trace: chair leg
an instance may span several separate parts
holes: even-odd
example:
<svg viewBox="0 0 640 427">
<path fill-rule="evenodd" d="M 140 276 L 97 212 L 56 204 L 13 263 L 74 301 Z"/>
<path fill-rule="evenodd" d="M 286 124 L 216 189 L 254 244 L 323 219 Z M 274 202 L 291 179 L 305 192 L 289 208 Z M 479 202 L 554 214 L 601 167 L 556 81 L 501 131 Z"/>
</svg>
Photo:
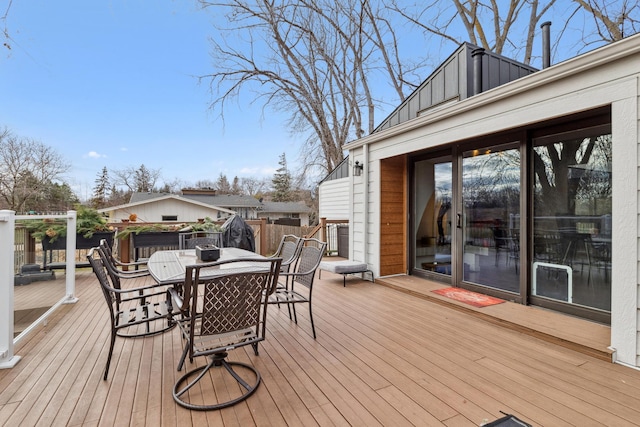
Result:
<svg viewBox="0 0 640 427">
<path fill-rule="evenodd" d="M 176 403 L 183 407 L 194 410 L 213 410 L 220 409 L 234 405 L 246 399 L 256 391 L 261 381 L 261 376 L 255 367 L 241 362 L 228 362 L 225 358 L 227 353 L 213 355 L 209 363 L 205 366 L 191 371 L 182 376 L 175 384 L 173 390 L 173 396 Z M 220 368 L 222 367 L 236 380 L 241 390 L 240 396 L 225 402 L 217 402 L 213 404 L 193 404 L 188 401 L 188 394 L 184 396 L 211 368 Z M 237 373 L 232 366 L 242 367 L 252 374 L 255 379 L 251 385 Z M 195 375 L 195 379 L 190 381 L 188 380 Z M 187 398 L 183 400 L 183 396 Z"/>
<path fill-rule="evenodd" d="M 116 335 L 116 331 L 112 327 L 111 338 L 110 347 L 106 364 L 104 373 L 103 380 L 107 381 L 109 369 L 115 343 Z"/>
<path fill-rule="evenodd" d="M 316 335 L 313 318 L 312 311 L 312 306 L 310 300 L 309 303 L 309 315 L 312 331 L 313 336 L 314 340 L 316 339 Z"/>
<path fill-rule="evenodd" d="M 180 371 L 181 371 L 185 361 L 188 351 L 189 345 L 187 340 L 187 344 L 186 344 L 180 359 L 179 362 L 177 370 Z"/>
<path fill-rule="evenodd" d="M 297 324 L 297 318 L 296 305 L 295 303 L 291 303 L 293 304 L 289 304 L 292 306 L 293 316 L 294 323 Z"/>
</svg>

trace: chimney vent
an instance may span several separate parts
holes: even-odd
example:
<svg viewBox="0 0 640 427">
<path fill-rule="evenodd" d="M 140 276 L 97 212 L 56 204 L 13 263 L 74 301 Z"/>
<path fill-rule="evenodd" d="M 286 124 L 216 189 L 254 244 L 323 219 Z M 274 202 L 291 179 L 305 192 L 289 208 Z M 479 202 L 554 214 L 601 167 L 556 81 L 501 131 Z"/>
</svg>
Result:
<svg viewBox="0 0 640 427">
<path fill-rule="evenodd" d="M 474 67 L 473 85 L 474 87 L 474 95 L 480 94 L 483 90 L 482 83 L 483 79 L 482 72 L 482 59 L 485 52 L 485 48 L 477 48 L 472 51 L 471 55 L 473 59 Z"/>
<path fill-rule="evenodd" d="M 551 22 L 547 21 L 541 24 L 542 33 L 543 53 L 542 51 L 543 69 L 550 67 L 550 30 Z"/>
</svg>

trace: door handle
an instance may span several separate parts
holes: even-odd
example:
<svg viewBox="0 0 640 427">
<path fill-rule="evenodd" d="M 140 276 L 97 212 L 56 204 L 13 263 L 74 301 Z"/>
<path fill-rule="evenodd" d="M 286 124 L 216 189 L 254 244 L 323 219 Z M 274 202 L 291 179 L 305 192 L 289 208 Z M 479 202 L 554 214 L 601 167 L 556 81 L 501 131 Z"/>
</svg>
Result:
<svg viewBox="0 0 640 427">
<path fill-rule="evenodd" d="M 462 215 L 461 213 L 457 213 L 457 220 L 456 227 L 458 228 L 462 228 Z"/>
</svg>

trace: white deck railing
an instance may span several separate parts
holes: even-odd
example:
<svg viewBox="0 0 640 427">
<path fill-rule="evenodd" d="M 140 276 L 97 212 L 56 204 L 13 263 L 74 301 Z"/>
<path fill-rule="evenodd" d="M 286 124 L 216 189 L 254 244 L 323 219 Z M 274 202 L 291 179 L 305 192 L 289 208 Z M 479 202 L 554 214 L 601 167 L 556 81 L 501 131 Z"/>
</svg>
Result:
<svg viewBox="0 0 640 427">
<path fill-rule="evenodd" d="M 0 369 L 11 368 L 20 360 L 20 356 L 14 355 L 14 346 L 37 326 L 42 323 L 62 304 L 77 303 L 75 295 L 75 259 L 76 233 L 67 233 L 66 240 L 66 270 L 65 279 L 66 295 L 54 305 L 21 333 L 14 338 L 14 283 L 15 273 L 14 269 L 15 247 L 15 221 L 23 219 L 30 219 L 67 218 L 67 230 L 76 230 L 76 211 L 68 211 L 66 215 L 31 215 L 25 216 L 15 215 L 15 211 L 5 210 L 0 210 Z"/>
</svg>

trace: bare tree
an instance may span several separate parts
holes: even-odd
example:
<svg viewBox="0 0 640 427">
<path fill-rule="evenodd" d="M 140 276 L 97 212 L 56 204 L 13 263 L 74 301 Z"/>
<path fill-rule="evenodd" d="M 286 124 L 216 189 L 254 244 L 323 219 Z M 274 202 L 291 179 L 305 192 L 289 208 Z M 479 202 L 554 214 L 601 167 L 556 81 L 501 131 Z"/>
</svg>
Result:
<svg viewBox="0 0 640 427">
<path fill-rule="evenodd" d="M 585 45 L 592 43 L 617 41 L 627 36 L 637 33 L 639 28 L 640 10 L 640 5 L 637 0 L 574 0 L 574 2 L 584 9 L 593 22 L 593 26 L 587 26 L 592 31 L 584 33 L 582 39 Z"/>
<path fill-rule="evenodd" d="M 209 79 L 213 95 L 212 108 L 218 107 L 223 118 L 225 104 L 244 90 L 256 90 L 258 99 L 265 107 L 288 113 L 290 130 L 309 135 L 302 150 L 306 167 L 320 166 L 326 171 L 332 170 L 343 158 L 343 145 L 351 139 L 360 137 L 373 130 L 375 105 L 381 100 L 373 93 L 371 81 L 383 82 L 390 85 L 401 100 L 416 86 L 407 82 L 405 68 L 411 61 L 402 61 L 398 52 L 392 23 L 385 16 L 386 9 L 376 7 L 380 3 L 363 0 L 348 0 L 341 2 L 325 0 L 274 1 L 260 0 L 256 1 L 232 0 L 219 2 L 200 0 L 201 6 L 215 8 L 218 13 L 225 11 L 228 28 L 219 28 L 220 36 L 212 40 L 216 72 L 202 78 Z"/>
<path fill-rule="evenodd" d="M 119 186 L 124 186 L 129 193 L 138 192 L 146 192 L 154 190 L 158 181 L 161 177 L 161 173 L 160 169 L 149 169 L 143 164 L 137 169 L 132 166 L 125 167 L 125 168 L 113 171 L 114 179 L 114 183 Z"/>
<path fill-rule="evenodd" d="M 0 20 L 3 24 L 2 32 L 4 40 L 3 45 L 9 52 L 12 48 L 12 44 L 11 46 L 12 39 L 9 33 L 9 30 L 7 24 L 7 20 L 12 4 L 12 0 L 9 0 L 3 15 L 0 18 Z"/>
<path fill-rule="evenodd" d="M 54 149 L 40 142 L 30 139 L 17 137 L 6 128 L 0 132 L 0 196 L 7 208 L 16 211 L 23 211 L 27 208 L 30 201 L 34 201 L 56 180 L 60 181 L 63 174 L 69 170 L 70 166 Z"/>
<path fill-rule="evenodd" d="M 241 178 L 241 183 L 240 183 L 242 190 L 243 194 L 246 194 L 251 196 L 255 196 L 260 194 L 264 192 L 268 188 L 268 184 L 267 184 L 265 179 L 247 178 Z"/>
<path fill-rule="evenodd" d="M 434 36 L 442 41 L 448 41 L 457 44 L 467 41 L 499 54 L 523 51 L 521 61 L 529 65 L 531 61 L 536 27 L 542 17 L 554 4 L 557 0 L 512 0 L 508 2 L 493 0 L 484 3 L 477 0 L 438 0 L 408 6 L 400 0 L 390 0 L 389 7 L 430 36 Z M 465 32 L 456 30 L 461 24 Z"/>
</svg>

